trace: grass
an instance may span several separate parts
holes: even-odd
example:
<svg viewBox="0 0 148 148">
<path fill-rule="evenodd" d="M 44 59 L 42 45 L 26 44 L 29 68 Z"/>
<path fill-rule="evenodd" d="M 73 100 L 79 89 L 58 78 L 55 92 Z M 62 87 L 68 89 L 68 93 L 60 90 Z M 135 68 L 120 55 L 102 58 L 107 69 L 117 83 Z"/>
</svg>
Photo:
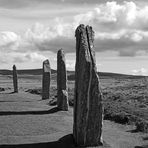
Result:
<svg viewBox="0 0 148 148">
<path fill-rule="evenodd" d="M 102 90 L 103 95 L 104 113 L 104 119 L 115 121 L 115 122 L 123 124 L 133 124 L 138 128 L 135 130 L 143 132 L 148 132 L 148 82 L 147 77 L 133 77 L 135 78 L 120 76 L 112 77 L 106 76 L 108 77 L 101 76 L 100 78 L 100 82 Z M 68 86 L 69 102 L 70 106 L 73 106 L 74 98 L 74 81 L 70 81 L 68 82 Z M 57 94 L 56 86 L 51 86 L 50 95 L 50 97 L 54 105 L 56 104 L 56 100 Z M 40 94 L 41 96 L 41 88 L 37 88 L 39 89 L 29 89 L 28 92 L 35 94 Z"/>
<path fill-rule="evenodd" d="M 104 118 L 107 119 L 112 120 L 119 123 L 126 124 L 135 124 L 137 128 L 136 131 L 148 132 L 148 84 L 147 77 L 138 77 L 137 79 L 125 78 L 115 78 L 110 81 L 105 80 L 107 79 L 102 79 L 102 90 L 104 98 L 103 100 L 104 106 Z"/>
</svg>

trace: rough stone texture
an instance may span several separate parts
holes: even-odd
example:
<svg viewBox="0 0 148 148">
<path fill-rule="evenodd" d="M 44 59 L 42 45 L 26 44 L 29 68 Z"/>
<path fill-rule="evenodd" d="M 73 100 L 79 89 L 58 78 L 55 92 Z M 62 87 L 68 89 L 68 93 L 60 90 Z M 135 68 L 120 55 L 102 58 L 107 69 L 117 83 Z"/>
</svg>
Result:
<svg viewBox="0 0 148 148">
<path fill-rule="evenodd" d="M 49 60 L 45 60 L 43 63 L 43 71 L 42 86 L 42 99 L 49 99 L 50 84 L 51 70 Z"/>
<path fill-rule="evenodd" d="M 65 62 L 65 58 L 64 51 L 61 49 L 60 49 L 57 54 L 57 107 L 61 110 L 67 111 L 69 106 L 68 101 L 67 85 L 67 75 Z"/>
<path fill-rule="evenodd" d="M 16 67 L 17 66 L 13 65 L 13 80 L 14 92 L 17 93 L 18 93 L 18 83 L 17 72 Z"/>
<path fill-rule="evenodd" d="M 99 82 L 99 78 L 97 73 L 95 57 L 94 44 L 93 45 L 94 37 L 94 32 L 92 29 L 92 27 L 88 26 L 80 25 L 76 30 L 75 34 L 76 38 L 76 54 L 75 85 L 75 90 L 74 111 L 74 119 L 73 132 L 75 143 L 79 146 L 94 146 L 101 145 L 103 144 L 102 137 L 102 124 L 103 115 L 102 98 L 102 94 L 100 90 Z"/>
</svg>

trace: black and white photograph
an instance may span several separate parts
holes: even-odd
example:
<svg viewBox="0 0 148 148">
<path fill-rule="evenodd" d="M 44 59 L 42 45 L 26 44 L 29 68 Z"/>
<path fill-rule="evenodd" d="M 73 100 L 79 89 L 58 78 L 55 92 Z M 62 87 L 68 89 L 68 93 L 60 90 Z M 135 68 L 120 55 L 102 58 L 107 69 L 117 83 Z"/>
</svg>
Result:
<svg viewBox="0 0 148 148">
<path fill-rule="evenodd" d="M 0 148 L 99 148 L 148 148 L 148 0 L 0 0 Z"/>
</svg>

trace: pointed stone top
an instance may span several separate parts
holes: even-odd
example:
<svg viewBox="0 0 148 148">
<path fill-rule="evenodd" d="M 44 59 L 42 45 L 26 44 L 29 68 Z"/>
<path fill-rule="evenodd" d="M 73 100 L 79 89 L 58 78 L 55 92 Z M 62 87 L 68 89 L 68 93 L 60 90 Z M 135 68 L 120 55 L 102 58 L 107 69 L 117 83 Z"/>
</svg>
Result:
<svg viewBox="0 0 148 148">
<path fill-rule="evenodd" d="M 63 55 L 64 54 L 64 50 L 63 49 L 59 49 L 58 51 L 58 55 Z"/>
<path fill-rule="evenodd" d="M 47 58 L 44 62 L 43 60 L 43 64 L 50 64 L 48 59 Z"/>
<path fill-rule="evenodd" d="M 16 69 L 16 67 L 17 66 L 13 65 L 13 69 Z"/>
<path fill-rule="evenodd" d="M 63 53 L 64 51 L 62 48 L 58 50 L 58 53 Z"/>
<path fill-rule="evenodd" d="M 78 33 L 79 34 L 83 32 L 88 32 L 89 33 L 90 32 L 91 33 L 93 38 L 94 38 L 94 32 L 92 28 L 92 26 L 87 25 L 86 27 L 84 24 L 80 24 L 77 28 L 75 32 L 75 37 Z"/>
<path fill-rule="evenodd" d="M 76 37 L 77 33 L 83 32 L 85 29 L 85 25 L 84 24 L 80 24 L 76 29 L 75 34 Z"/>
<path fill-rule="evenodd" d="M 84 24 L 80 24 L 77 28 L 76 30 L 79 29 L 83 29 L 88 28 L 92 29 L 92 26 L 87 25 L 85 26 Z"/>
<path fill-rule="evenodd" d="M 43 60 L 43 71 L 46 72 L 50 72 L 51 71 L 50 64 L 49 60 L 47 58 L 44 62 Z"/>
</svg>

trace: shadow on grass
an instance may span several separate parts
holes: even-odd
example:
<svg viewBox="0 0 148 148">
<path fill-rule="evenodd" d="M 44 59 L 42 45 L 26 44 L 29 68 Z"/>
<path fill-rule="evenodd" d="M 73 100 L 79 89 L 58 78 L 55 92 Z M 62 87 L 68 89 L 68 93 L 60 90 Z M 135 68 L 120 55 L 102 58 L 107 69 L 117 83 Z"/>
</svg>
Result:
<svg viewBox="0 0 148 148">
<path fill-rule="evenodd" d="M 142 146 L 136 146 L 133 148 L 148 148 L 148 145 L 144 145 Z"/>
<path fill-rule="evenodd" d="M 81 148 L 83 147 L 76 146 L 74 142 L 73 136 L 72 134 L 68 134 L 56 141 L 44 143 L 38 143 L 26 144 L 10 145 L 0 145 L 0 148 Z M 96 146 L 96 148 L 111 148 L 105 141 L 103 145 L 105 146 Z"/>
<path fill-rule="evenodd" d="M 1 94 L 18 94 L 18 92 L 13 92 L 15 91 L 9 92 L 4 92 L 4 91 L 0 93 Z"/>
<path fill-rule="evenodd" d="M 126 131 L 127 132 L 134 133 L 138 133 L 139 132 L 138 129 L 135 129 Z"/>
<path fill-rule="evenodd" d="M 148 137 L 143 137 L 143 140 L 148 140 Z"/>
<path fill-rule="evenodd" d="M 18 102 L 16 103 L 21 102 L 36 102 L 34 101 L 21 101 L 23 100 L 17 101 L 19 100 L 15 100 L 9 101 L 11 100 L 7 101 L 2 101 L 4 100 L 0 101 L 1 103 L 5 103 L 14 102 Z"/>
<path fill-rule="evenodd" d="M 37 115 L 50 114 L 60 111 L 57 107 L 55 107 L 49 110 L 37 111 L 0 111 L 0 116 L 14 115 Z"/>
<path fill-rule="evenodd" d="M 50 142 L 46 143 L 40 143 L 26 144 L 10 145 L 0 145 L 0 148 L 76 148 L 75 144 L 74 146 L 73 136 L 74 135 L 71 134 L 67 135 L 61 138 L 57 141 Z"/>
<path fill-rule="evenodd" d="M 15 91 L 7 93 L 10 94 L 15 94 L 16 93 L 17 94 L 19 92 L 13 92 Z"/>
</svg>

